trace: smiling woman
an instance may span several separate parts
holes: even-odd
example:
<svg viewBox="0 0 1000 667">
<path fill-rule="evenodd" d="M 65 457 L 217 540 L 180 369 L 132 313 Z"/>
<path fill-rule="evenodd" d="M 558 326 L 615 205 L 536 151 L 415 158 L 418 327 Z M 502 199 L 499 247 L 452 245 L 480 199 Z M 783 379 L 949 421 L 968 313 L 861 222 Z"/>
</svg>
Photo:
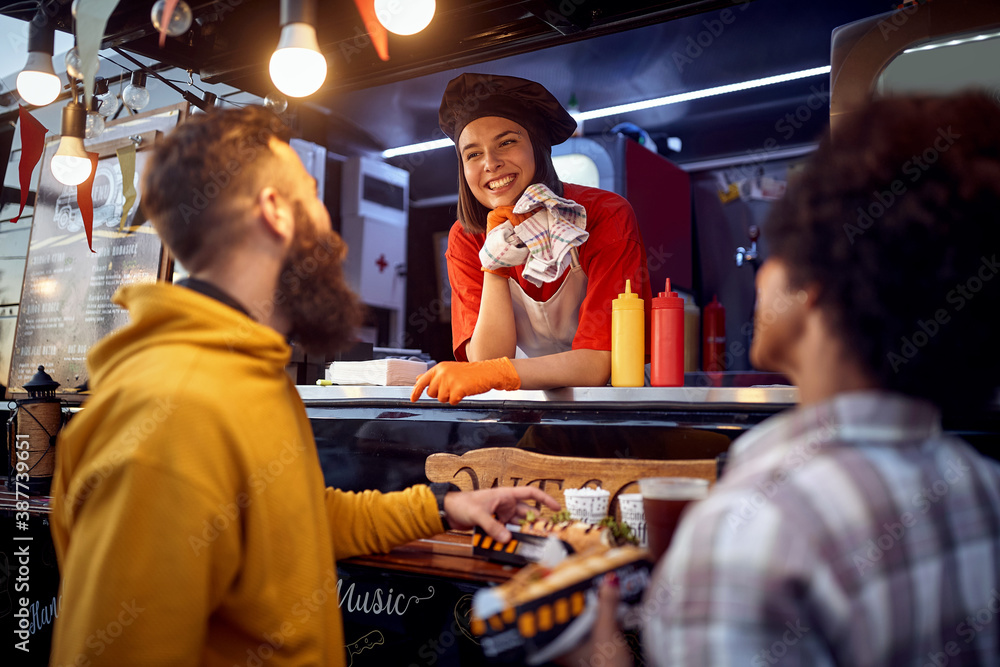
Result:
<svg viewBox="0 0 1000 667">
<path fill-rule="evenodd" d="M 474 120 L 464 129 L 459 140 L 463 173 L 467 184 L 476 200 L 492 209 L 502 205 L 513 206 L 524 189 L 523 184 L 534 182 L 535 166 L 532 144 L 526 130 L 515 121 L 493 116 L 488 116 Z"/>
<path fill-rule="evenodd" d="M 446 257 L 452 290 L 453 349 L 458 362 L 443 362 L 418 379 L 412 396 L 415 401 L 426 386 L 429 396 L 455 404 L 465 396 L 495 389 L 546 389 L 563 386 L 599 386 L 608 383 L 611 365 L 611 303 L 629 279 L 648 305 L 650 298 L 645 250 L 632 208 L 625 199 L 611 192 L 560 182 L 552 164 L 551 147 L 568 139 L 577 123 L 543 86 L 521 78 L 465 73 L 448 83 L 438 116 L 442 130 L 455 141 L 459 166 L 459 219 L 451 229 Z"/>
</svg>

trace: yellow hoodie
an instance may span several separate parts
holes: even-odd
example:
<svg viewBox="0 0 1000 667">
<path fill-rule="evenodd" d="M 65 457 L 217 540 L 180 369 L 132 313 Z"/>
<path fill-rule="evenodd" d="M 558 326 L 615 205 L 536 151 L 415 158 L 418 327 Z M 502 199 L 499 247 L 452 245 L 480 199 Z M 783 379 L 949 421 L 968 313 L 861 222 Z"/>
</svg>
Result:
<svg viewBox="0 0 1000 667">
<path fill-rule="evenodd" d="M 336 582 L 335 558 L 382 551 L 443 530 L 433 495 L 425 485 L 394 493 L 348 493 L 325 487 L 311 429 L 302 403 L 285 370 L 291 351 L 279 333 L 204 295 L 166 283 L 122 287 L 114 301 L 128 308 L 132 323 L 101 341 L 88 356 L 92 397 L 61 433 L 52 490 L 52 531 L 60 567 L 62 604 L 54 632 L 51 665 L 100 665 L 127 666 L 342 665 L 346 661 Z"/>
</svg>

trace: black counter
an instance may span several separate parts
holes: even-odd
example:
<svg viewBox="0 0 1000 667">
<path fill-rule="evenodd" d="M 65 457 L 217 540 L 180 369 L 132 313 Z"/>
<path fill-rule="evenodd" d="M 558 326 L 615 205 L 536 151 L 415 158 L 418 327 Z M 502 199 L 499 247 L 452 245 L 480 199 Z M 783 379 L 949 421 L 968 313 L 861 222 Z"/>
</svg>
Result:
<svg viewBox="0 0 1000 667">
<path fill-rule="evenodd" d="M 428 455 L 441 452 L 459 455 L 482 447 L 516 447 L 551 455 L 666 460 L 715 459 L 728 450 L 732 440 L 757 423 L 793 405 L 797 394 L 791 387 L 745 388 L 598 388 L 545 391 L 490 392 L 451 406 L 426 398 L 411 404 L 408 387 L 299 387 L 314 432 L 327 484 L 349 490 L 377 489 L 388 492 L 426 481 L 423 464 Z"/>
</svg>

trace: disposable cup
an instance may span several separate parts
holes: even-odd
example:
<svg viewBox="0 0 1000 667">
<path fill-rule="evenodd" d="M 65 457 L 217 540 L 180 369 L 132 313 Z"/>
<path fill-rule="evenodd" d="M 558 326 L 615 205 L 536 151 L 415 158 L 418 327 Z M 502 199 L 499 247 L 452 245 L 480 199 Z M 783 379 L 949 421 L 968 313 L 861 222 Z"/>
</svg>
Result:
<svg viewBox="0 0 1000 667">
<path fill-rule="evenodd" d="M 708 481 L 700 478 L 664 477 L 660 478 L 646 478 L 638 480 L 643 503 L 648 539 L 648 547 L 654 559 L 658 560 L 667 550 L 684 510 L 690 502 L 704 498 L 708 491 Z"/>
<path fill-rule="evenodd" d="M 639 541 L 639 546 L 644 547 L 648 546 L 648 539 L 642 493 L 630 493 L 628 494 L 620 494 L 618 497 L 619 508 L 621 513 L 622 522 L 630 527 L 633 534 Z"/>
<path fill-rule="evenodd" d="M 607 516 L 610 497 L 610 491 L 599 488 L 566 489 L 563 493 L 567 508 L 572 518 L 596 525 Z"/>
</svg>

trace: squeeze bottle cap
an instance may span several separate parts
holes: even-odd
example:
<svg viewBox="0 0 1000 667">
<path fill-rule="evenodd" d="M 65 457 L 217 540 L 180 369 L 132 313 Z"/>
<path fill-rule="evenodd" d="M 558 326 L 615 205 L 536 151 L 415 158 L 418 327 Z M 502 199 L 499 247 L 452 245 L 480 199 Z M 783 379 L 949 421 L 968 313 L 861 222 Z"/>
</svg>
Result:
<svg viewBox="0 0 1000 667">
<path fill-rule="evenodd" d="M 620 293 L 617 299 L 612 300 L 612 309 L 643 309 L 642 301 L 638 294 L 631 291 L 630 279 L 626 279 L 625 293 Z"/>
<path fill-rule="evenodd" d="M 684 308 L 684 302 L 677 292 L 671 291 L 670 279 L 667 278 L 665 284 L 665 291 L 659 293 L 658 296 L 652 299 L 652 307 L 657 309 L 662 308 Z"/>
<path fill-rule="evenodd" d="M 711 311 L 720 310 L 724 312 L 724 308 L 722 304 L 718 301 L 717 294 L 713 294 L 713 300 L 703 308 L 707 311 Z"/>
</svg>

